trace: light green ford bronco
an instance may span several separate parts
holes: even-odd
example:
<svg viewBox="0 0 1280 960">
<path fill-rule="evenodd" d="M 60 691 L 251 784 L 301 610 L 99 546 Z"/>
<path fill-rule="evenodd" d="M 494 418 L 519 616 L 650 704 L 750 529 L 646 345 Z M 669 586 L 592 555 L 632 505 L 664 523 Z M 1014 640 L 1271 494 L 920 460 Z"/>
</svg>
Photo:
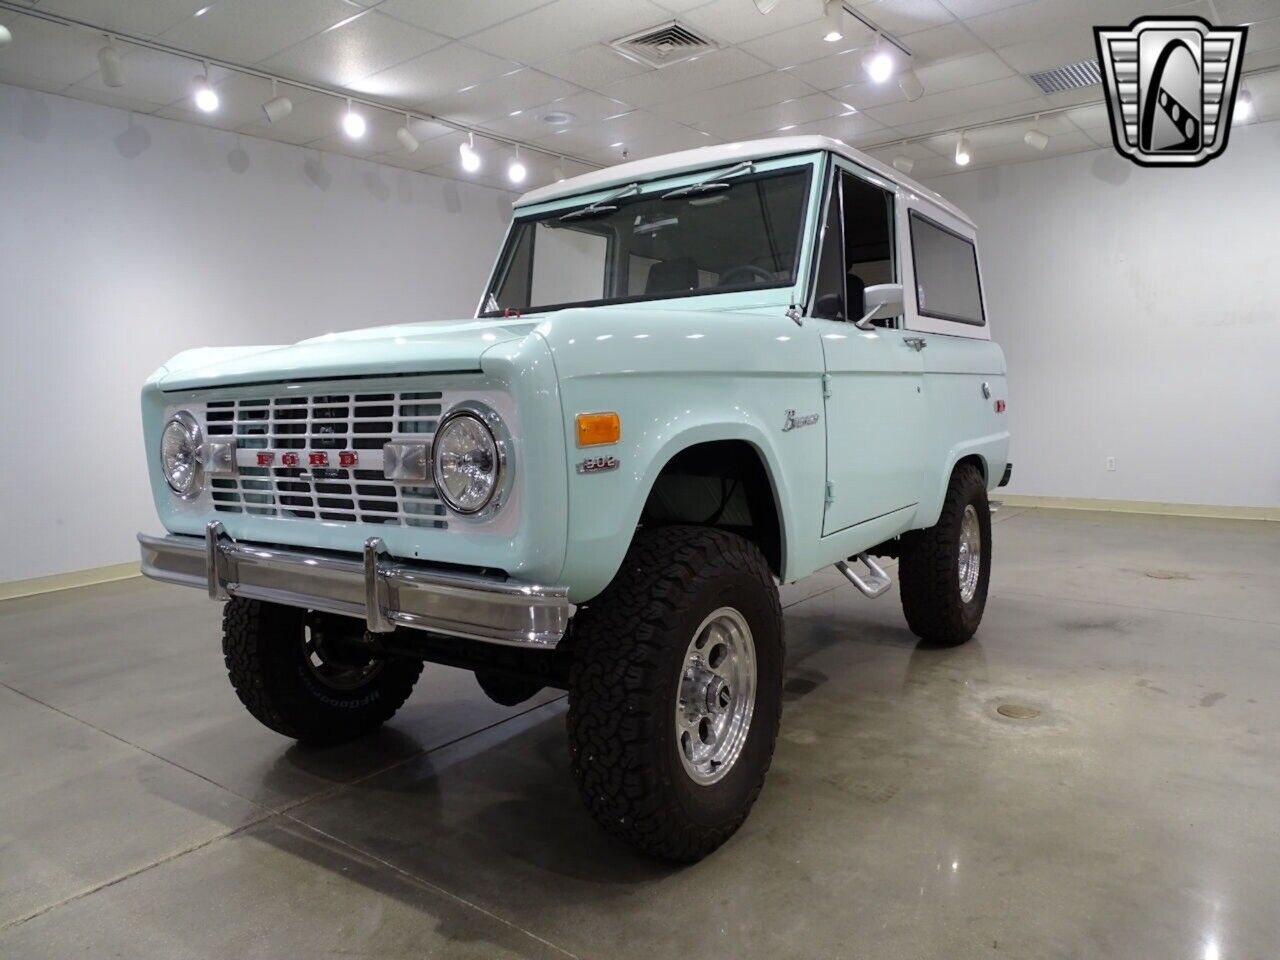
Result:
<svg viewBox="0 0 1280 960">
<path fill-rule="evenodd" d="M 1009 479 L 1005 362 L 989 334 L 973 225 L 954 205 L 876 161 L 825 137 L 796 137 L 712 147 L 612 167 L 524 195 L 474 320 L 412 323 L 324 336 L 294 345 L 189 350 L 156 371 L 141 394 L 153 496 L 166 536 L 139 536 L 146 575 L 200 588 L 225 603 L 223 647 L 233 686 L 251 714 L 279 733 L 313 744 L 358 737 L 388 720 L 405 701 L 426 662 L 471 669 L 489 698 L 514 706 L 546 687 L 567 689 L 570 762 L 586 806 L 605 828 L 657 857 L 695 861 L 739 828 L 763 785 L 780 724 L 785 650 L 779 587 L 834 564 L 864 594 L 878 597 L 892 585 L 877 557 L 896 557 L 906 625 L 927 642 L 956 645 L 972 636 L 984 611 L 992 553 L 988 491 Z"/>
</svg>

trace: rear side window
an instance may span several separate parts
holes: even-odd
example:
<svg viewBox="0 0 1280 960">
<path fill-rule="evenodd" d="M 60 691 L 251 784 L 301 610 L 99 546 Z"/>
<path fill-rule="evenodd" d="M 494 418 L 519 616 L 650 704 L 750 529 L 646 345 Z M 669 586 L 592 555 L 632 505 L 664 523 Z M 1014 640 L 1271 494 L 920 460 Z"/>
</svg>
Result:
<svg viewBox="0 0 1280 960">
<path fill-rule="evenodd" d="M 910 216 L 911 237 L 916 287 L 917 311 L 921 316 L 976 325 L 985 325 L 975 248 L 972 242 L 936 224 L 913 211 Z"/>
</svg>

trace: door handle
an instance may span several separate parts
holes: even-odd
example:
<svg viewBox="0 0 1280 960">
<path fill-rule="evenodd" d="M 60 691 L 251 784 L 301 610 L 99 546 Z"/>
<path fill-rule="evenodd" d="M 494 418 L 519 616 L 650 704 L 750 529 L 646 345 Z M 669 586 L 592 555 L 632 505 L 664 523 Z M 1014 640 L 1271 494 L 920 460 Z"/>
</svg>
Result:
<svg viewBox="0 0 1280 960">
<path fill-rule="evenodd" d="M 927 345 L 927 340 L 922 337 L 904 337 L 904 343 L 918 352 L 924 349 Z"/>
</svg>

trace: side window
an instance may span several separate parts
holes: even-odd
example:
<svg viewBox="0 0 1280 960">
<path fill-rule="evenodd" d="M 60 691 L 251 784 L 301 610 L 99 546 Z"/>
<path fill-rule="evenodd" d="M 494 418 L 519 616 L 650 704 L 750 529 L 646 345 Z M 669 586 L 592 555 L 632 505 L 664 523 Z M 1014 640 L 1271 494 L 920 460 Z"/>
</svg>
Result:
<svg viewBox="0 0 1280 960">
<path fill-rule="evenodd" d="M 840 200 L 840 181 L 837 177 L 832 179 L 829 190 L 830 196 L 820 227 L 821 233 L 819 237 L 820 248 L 812 316 L 835 320 L 846 320 L 843 256 L 842 222 Z"/>
<path fill-rule="evenodd" d="M 893 194 L 848 172 L 842 172 L 846 296 L 850 318 L 857 319 L 865 313 L 864 289 L 872 285 L 895 282 L 897 273 L 894 258 L 893 213 Z M 876 326 L 894 327 L 895 320 L 874 320 Z"/>
<path fill-rule="evenodd" d="M 973 243 L 913 212 L 910 217 L 912 250 L 916 285 L 917 310 L 920 315 L 945 320 L 982 326 L 985 322 L 979 284 L 976 251 Z"/>
</svg>

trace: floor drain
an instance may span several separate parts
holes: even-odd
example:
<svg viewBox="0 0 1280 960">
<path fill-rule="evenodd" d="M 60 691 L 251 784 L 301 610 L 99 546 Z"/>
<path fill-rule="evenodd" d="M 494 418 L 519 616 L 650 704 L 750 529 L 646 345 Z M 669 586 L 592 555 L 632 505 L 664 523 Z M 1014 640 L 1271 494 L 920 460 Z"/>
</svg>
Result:
<svg viewBox="0 0 1280 960">
<path fill-rule="evenodd" d="M 1040 715 L 1040 711 L 1034 708 L 1028 706 L 1017 704 L 1001 704 L 996 708 L 998 713 L 1003 716 L 1014 719 L 1025 720 L 1032 719 Z"/>
</svg>

